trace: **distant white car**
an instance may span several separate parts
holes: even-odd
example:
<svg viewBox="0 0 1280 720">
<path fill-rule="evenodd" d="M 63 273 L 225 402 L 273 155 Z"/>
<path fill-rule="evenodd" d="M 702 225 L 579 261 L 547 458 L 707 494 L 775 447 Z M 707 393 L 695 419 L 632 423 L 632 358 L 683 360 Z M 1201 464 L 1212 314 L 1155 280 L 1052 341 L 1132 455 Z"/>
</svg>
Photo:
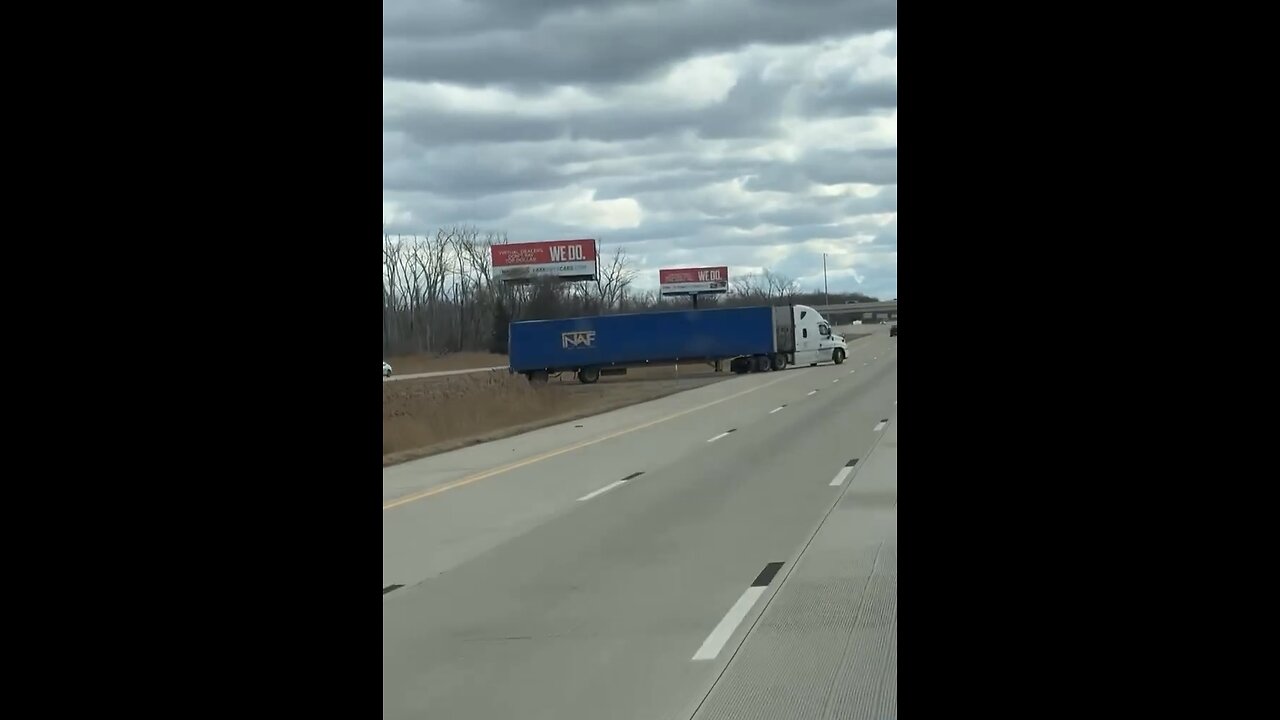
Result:
<svg viewBox="0 0 1280 720">
<path fill-rule="evenodd" d="M 383 370 L 384 378 L 389 378 L 392 373 L 392 368 L 388 363 L 384 361 L 383 366 Z"/>
</svg>

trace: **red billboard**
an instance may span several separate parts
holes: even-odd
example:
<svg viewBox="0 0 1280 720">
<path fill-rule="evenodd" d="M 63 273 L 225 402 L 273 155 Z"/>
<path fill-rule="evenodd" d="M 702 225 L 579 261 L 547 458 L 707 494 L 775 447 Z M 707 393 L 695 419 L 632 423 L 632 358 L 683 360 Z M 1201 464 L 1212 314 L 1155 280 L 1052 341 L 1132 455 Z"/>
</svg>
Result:
<svg viewBox="0 0 1280 720">
<path fill-rule="evenodd" d="M 660 269 L 660 291 L 662 295 L 678 295 L 716 293 L 728 292 L 728 266 L 675 269 Z"/>
<path fill-rule="evenodd" d="M 494 279 L 501 281 L 524 281 L 545 277 L 567 280 L 594 280 L 597 273 L 597 251 L 595 239 L 574 239 L 524 243 L 491 245 L 491 256 Z"/>
</svg>

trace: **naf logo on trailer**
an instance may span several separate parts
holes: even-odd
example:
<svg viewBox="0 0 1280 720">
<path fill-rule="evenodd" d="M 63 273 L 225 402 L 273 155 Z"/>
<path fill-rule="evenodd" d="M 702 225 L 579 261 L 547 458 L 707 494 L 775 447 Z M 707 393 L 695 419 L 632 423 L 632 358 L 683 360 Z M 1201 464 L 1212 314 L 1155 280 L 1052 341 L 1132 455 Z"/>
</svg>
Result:
<svg viewBox="0 0 1280 720">
<path fill-rule="evenodd" d="M 592 348 L 595 344 L 596 332 L 593 330 L 589 331 L 580 331 L 566 332 L 562 333 L 562 348 L 568 349 L 577 348 Z"/>
</svg>

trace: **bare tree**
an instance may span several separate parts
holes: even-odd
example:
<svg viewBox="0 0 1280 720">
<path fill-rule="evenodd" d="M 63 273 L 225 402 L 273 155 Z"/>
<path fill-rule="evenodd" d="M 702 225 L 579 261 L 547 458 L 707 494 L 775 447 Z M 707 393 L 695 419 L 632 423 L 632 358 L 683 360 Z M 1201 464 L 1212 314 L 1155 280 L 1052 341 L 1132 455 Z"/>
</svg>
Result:
<svg viewBox="0 0 1280 720">
<path fill-rule="evenodd" d="M 765 268 L 763 275 L 766 286 L 767 296 L 771 298 L 784 298 L 791 301 L 799 291 L 799 285 L 798 281 L 780 273 L 775 273 Z"/>
<path fill-rule="evenodd" d="M 730 283 L 733 294 L 744 299 L 754 300 L 767 299 L 769 295 L 769 289 L 767 284 L 760 275 L 739 275 L 731 279 Z"/>
<path fill-rule="evenodd" d="M 620 308 L 627 294 L 629 288 L 637 276 L 637 271 L 633 268 L 625 247 L 619 247 L 615 251 L 610 262 L 606 265 L 601 266 L 596 283 L 596 288 L 600 303 L 603 309 L 615 309 Z"/>
</svg>

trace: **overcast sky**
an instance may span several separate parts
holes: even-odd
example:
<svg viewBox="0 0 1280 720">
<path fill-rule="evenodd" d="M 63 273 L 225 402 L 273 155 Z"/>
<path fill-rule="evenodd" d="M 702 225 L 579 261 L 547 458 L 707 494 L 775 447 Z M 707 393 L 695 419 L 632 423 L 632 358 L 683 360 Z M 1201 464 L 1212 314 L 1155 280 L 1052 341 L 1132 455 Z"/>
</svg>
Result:
<svg viewBox="0 0 1280 720">
<path fill-rule="evenodd" d="M 512 242 L 585 237 L 599 237 L 603 254 L 625 245 L 640 270 L 639 288 L 656 288 L 658 268 L 728 264 L 732 275 L 770 269 L 800 280 L 804 289 L 822 288 L 822 253 L 827 252 L 830 288 L 896 298 L 896 0 L 384 0 L 383 171 L 384 227 L 390 233 L 427 233 L 442 225 L 464 224 L 506 232 Z"/>
</svg>

